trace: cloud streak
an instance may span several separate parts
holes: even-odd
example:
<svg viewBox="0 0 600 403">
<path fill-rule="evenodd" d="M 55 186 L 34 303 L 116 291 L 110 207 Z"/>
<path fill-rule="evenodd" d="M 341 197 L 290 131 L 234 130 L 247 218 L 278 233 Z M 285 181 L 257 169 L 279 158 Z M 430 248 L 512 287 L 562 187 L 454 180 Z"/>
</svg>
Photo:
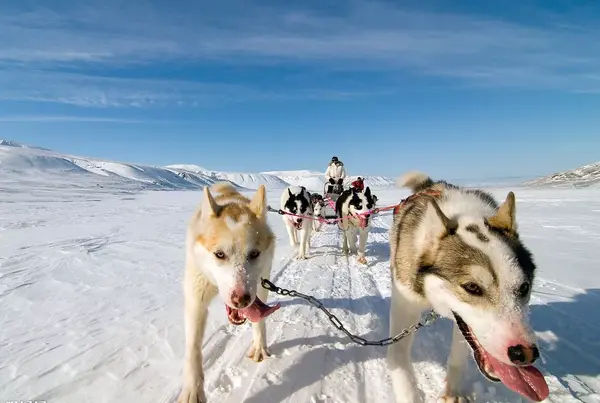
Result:
<svg viewBox="0 0 600 403">
<path fill-rule="evenodd" d="M 334 13 L 327 13 L 317 7 L 285 8 L 259 6 L 237 0 L 219 2 L 214 4 L 200 2 L 179 7 L 172 3 L 107 1 L 92 7 L 69 1 L 62 2 L 63 8 L 41 8 L 25 12 L 16 5 L 7 5 L 0 19 L 0 75 L 0 85 L 7 90 L 0 93 L 0 99 L 52 102 L 94 107 L 144 107 L 160 105 L 201 105 L 205 103 L 308 98 L 343 99 L 367 95 L 363 89 L 351 88 L 346 91 L 334 88 L 316 89 L 308 87 L 286 91 L 274 91 L 243 83 L 226 84 L 191 81 L 106 78 L 62 73 L 65 67 L 85 70 L 86 65 L 114 69 L 125 66 L 160 66 L 183 62 L 193 65 L 249 65 L 276 68 L 280 66 L 310 67 L 334 75 L 336 71 L 406 73 L 452 80 L 476 87 L 510 87 L 595 93 L 600 90 L 600 29 L 592 25 L 579 24 L 576 28 L 561 21 L 531 26 L 469 15 L 447 14 L 401 9 L 387 4 L 353 0 Z"/>
<path fill-rule="evenodd" d="M 6 116 L 0 116 L 0 123 L 50 123 L 54 122 L 61 123 L 66 123 L 70 122 L 75 123 L 106 123 L 129 124 L 134 124 L 147 123 L 151 121 L 140 119 L 116 118 L 85 116 L 38 115 L 10 115 Z"/>
</svg>

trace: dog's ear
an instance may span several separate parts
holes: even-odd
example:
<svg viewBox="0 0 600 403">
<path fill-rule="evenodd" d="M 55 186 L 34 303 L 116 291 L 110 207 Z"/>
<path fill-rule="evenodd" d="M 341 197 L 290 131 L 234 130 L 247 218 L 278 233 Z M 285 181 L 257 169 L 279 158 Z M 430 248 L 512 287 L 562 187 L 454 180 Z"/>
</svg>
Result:
<svg viewBox="0 0 600 403">
<path fill-rule="evenodd" d="M 209 186 L 205 186 L 203 193 L 203 199 L 201 211 L 201 219 L 204 219 L 217 216 L 219 212 L 221 207 L 217 204 L 209 189 Z"/>
<path fill-rule="evenodd" d="M 506 231 L 509 233 L 514 234 L 516 231 L 516 206 L 515 195 L 511 190 L 507 196 L 505 200 L 499 207 L 495 215 L 487 219 L 487 223 L 490 227 L 501 230 Z"/>
<path fill-rule="evenodd" d="M 366 187 L 364 192 L 365 196 L 369 197 L 371 196 L 371 192 L 369 187 L 368 186 Z"/>
<path fill-rule="evenodd" d="M 250 210 L 261 220 L 266 220 L 266 208 L 267 204 L 266 199 L 266 190 L 265 185 L 261 184 L 257 190 L 251 201 L 249 205 Z"/>
<path fill-rule="evenodd" d="M 292 193 L 290 188 L 288 188 L 288 193 L 290 197 L 293 197 L 293 193 Z"/>
<path fill-rule="evenodd" d="M 432 197 L 426 196 L 429 202 L 434 209 L 438 222 L 442 224 L 443 232 L 440 236 L 447 235 L 451 235 L 455 233 L 458 227 L 457 221 L 453 219 L 450 219 L 444 214 L 436 200 Z"/>
</svg>

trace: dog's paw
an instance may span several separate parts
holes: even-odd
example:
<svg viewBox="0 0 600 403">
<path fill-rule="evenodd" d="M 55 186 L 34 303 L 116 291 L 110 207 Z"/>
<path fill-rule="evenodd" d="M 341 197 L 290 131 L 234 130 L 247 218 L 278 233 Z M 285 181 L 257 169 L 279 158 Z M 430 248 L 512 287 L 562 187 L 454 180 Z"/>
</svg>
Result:
<svg viewBox="0 0 600 403">
<path fill-rule="evenodd" d="M 261 362 L 265 359 L 271 355 L 265 346 L 263 346 L 257 347 L 257 346 L 253 344 L 248 353 L 247 356 L 249 358 L 256 362 Z"/>
<path fill-rule="evenodd" d="M 202 388 L 188 387 L 184 386 L 178 398 L 177 403 L 207 403 L 207 399 L 203 389 Z"/>
<path fill-rule="evenodd" d="M 446 396 L 442 396 L 437 399 L 437 403 L 470 403 L 471 401 L 468 397 L 460 396 L 444 395 Z"/>
<path fill-rule="evenodd" d="M 367 260 L 365 256 L 360 256 L 357 258 L 357 262 L 361 264 L 367 264 Z"/>
<path fill-rule="evenodd" d="M 342 253 L 346 255 L 350 252 L 349 251 L 348 248 L 342 248 Z"/>
<path fill-rule="evenodd" d="M 300 254 L 296 256 L 296 260 L 305 260 L 307 259 L 306 255 L 302 254 Z"/>
</svg>

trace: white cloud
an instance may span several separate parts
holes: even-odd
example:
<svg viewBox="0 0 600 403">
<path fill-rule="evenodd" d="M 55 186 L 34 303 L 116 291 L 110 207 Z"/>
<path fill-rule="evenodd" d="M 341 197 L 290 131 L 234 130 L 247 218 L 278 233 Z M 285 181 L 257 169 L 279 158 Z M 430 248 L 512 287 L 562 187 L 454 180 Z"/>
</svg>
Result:
<svg viewBox="0 0 600 403">
<path fill-rule="evenodd" d="M 295 89 L 279 93 L 243 84 L 230 85 L 189 81 L 112 79 L 51 72 L 66 67 L 102 66 L 109 69 L 132 65 L 159 66 L 181 62 L 203 64 L 210 63 L 273 66 L 283 65 L 306 66 L 322 71 L 380 71 L 393 74 L 403 71 L 434 77 L 450 78 L 474 86 L 554 89 L 578 92 L 600 92 L 600 29 L 592 25 L 556 21 L 530 26 L 466 15 L 436 14 L 359 0 L 349 2 L 332 16 L 315 10 L 286 8 L 261 7 L 239 0 L 178 4 L 108 0 L 91 6 L 68 0 L 60 3 L 62 8 L 21 11 L 16 4 L 0 13 L 0 65 L 6 70 L 0 71 L 1 99 L 39 100 L 95 107 L 140 106 L 171 104 L 193 105 L 209 102 L 308 97 L 346 98 L 367 93 L 364 89 Z M 43 73 L 33 69 L 45 68 Z"/>
<path fill-rule="evenodd" d="M 107 108 L 127 107 L 134 108 L 176 106 L 201 106 L 262 100 L 279 101 L 289 99 L 330 99 L 341 100 L 367 96 L 385 92 L 384 90 L 372 89 L 368 91 L 325 89 L 314 88 L 286 89 L 280 91 L 262 90 L 244 85 L 235 85 L 220 83 L 204 83 L 195 81 L 121 78 L 91 76 L 82 74 L 62 73 L 43 71 L 21 71 L 12 69 L 0 71 L 0 101 L 22 101 L 58 103 L 82 107 Z"/>
<path fill-rule="evenodd" d="M 0 114 L 0 123 L 36 123 L 40 122 L 45 123 L 58 122 L 62 123 L 69 122 L 79 123 L 77 122 L 92 123 L 130 123 L 134 124 L 139 123 L 145 123 L 149 122 L 149 120 L 122 118 L 113 118 L 103 117 L 85 116 L 51 115 L 7 115 L 1 116 Z"/>
</svg>

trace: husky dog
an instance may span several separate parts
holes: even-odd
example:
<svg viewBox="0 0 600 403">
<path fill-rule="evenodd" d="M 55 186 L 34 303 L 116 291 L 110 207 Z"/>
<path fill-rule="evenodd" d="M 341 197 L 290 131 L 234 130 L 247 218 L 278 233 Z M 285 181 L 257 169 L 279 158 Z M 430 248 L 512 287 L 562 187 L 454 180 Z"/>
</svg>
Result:
<svg viewBox="0 0 600 403">
<path fill-rule="evenodd" d="M 286 188 L 282 194 L 280 202 L 280 209 L 290 214 L 283 215 L 283 219 L 288 233 L 290 244 L 293 248 L 299 245 L 297 259 L 306 259 L 306 253 L 309 246 L 312 227 L 312 222 L 305 222 L 309 219 L 296 216 L 302 216 L 309 217 L 313 215 L 313 209 L 310 194 L 304 186 L 291 186 Z M 298 240 L 298 234 L 300 234 L 300 240 Z"/>
<path fill-rule="evenodd" d="M 240 325 L 248 319 L 253 323 L 253 343 L 248 356 L 258 363 L 268 356 L 264 318 L 279 308 L 279 304 L 270 308 L 265 303 L 269 292 L 260 286 L 261 277 L 269 280 L 275 246 L 275 237 L 267 222 L 267 206 L 265 188 L 262 184 L 251 200 L 238 193 L 230 183 L 220 183 L 204 189 L 203 200 L 188 224 L 186 238 L 186 260 L 183 285 L 184 292 L 185 354 L 183 373 L 183 386 L 178 403 L 206 403 L 204 387 L 204 371 L 202 367 L 202 347 L 208 312 L 208 306 L 218 293 L 224 301 L 228 320 L 235 325 Z"/>
<path fill-rule="evenodd" d="M 441 181 L 435 182 L 425 174 L 412 172 L 398 179 L 397 185 L 410 188 L 416 193 L 397 207 L 390 232 L 391 253 L 392 295 L 390 318 L 390 334 L 396 334 L 417 322 L 423 310 L 433 308 L 438 314 L 454 321 L 453 339 L 447 366 L 446 385 L 438 401 L 445 402 L 462 402 L 467 400 L 460 395 L 459 384 L 470 346 L 479 370 L 490 381 L 503 383 L 509 388 L 535 401 L 542 401 L 548 396 L 549 390 L 542 374 L 532 365 L 539 356 L 535 335 L 527 320 L 528 306 L 536 269 L 532 255 L 520 240 L 517 229 L 514 193 L 510 192 L 500 206 L 491 195 L 480 190 L 468 190 Z M 414 334 L 390 346 L 388 352 L 388 365 L 397 403 L 410 403 L 423 401 L 416 387 L 410 354 Z"/>
<path fill-rule="evenodd" d="M 373 198 L 369 187 L 367 186 L 363 192 L 359 192 L 352 188 L 344 191 L 336 201 L 336 213 L 339 220 L 339 226 L 343 232 L 342 250 L 345 254 L 349 251 L 353 254 L 358 252 L 358 262 L 366 265 L 365 251 L 366 243 L 371 225 L 371 210 L 374 206 Z M 359 243 L 357 252 L 355 233 L 358 232 Z M 350 235 L 351 240 L 347 239 Z"/>
<path fill-rule="evenodd" d="M 322 196 L 314 193 L 311 197 L 313 212 L 313 218 L 314 216 L 313 225 L 313 231 L 318 232 L 321 230 L 323 222 L 318 219 L 324 218 L 324 202 Z"/>
</svg>

